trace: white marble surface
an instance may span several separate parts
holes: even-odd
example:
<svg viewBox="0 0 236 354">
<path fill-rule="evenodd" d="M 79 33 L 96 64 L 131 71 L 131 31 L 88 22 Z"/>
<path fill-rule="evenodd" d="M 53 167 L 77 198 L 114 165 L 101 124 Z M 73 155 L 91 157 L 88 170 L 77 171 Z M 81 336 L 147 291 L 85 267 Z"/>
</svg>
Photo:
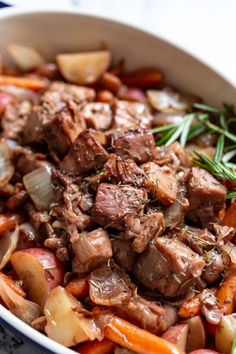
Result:
<svg viewBox="0 0 236 354">
<path fill-rule="evenodd" d="M 27 5 L 41 7 L 52 7 L 55 3 L 55 7 L 75 6 L 92 13 L 109 15 L 111 18 L 123 20 L 154 32 L 180 46 L 211 65 L 236 84 L 236 47 L 235 24 L 236 0 L 136 0 L 27 0 L 6 0 L 6 2 L 19 6 Z M 36 353 L 36 350 L 18 338 L 8 332 L 0 325 L 0 354 L 29 354 Z"/>
</svg>

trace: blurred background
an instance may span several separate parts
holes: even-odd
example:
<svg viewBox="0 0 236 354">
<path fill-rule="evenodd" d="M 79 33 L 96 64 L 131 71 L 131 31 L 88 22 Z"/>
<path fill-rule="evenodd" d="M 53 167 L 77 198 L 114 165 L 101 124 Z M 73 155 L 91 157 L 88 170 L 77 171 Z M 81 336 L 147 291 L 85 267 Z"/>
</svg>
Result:
<svg viewBox="0 0 236 354">
<path fill-rule="evenodd" d="M 8 5 L 21 7 L 52 8 L 72 8 L 94 14 L 102 15 L 129 23 L 152 32 L 162 37 L 183 48 L 208 64 L 214 68 L 228 79 L 236 84 L 236 37 L 235 24 L 236 4 L 236 0 L 7 0 L 5 1 L 0 1 L 0 8 Z M 20 354 L 39 353 L 20 339 L 7 331 L 4 327 L 0 326 L 0 354 Z"/>
<path fill-rule="evenodd" d="M 108 16 L 114 19 L 119 19 L 138 26 L 153 32 L 184 48 L 191 53 L 211 65 L 232 81 L 236 82 L 236 39 L 235 24 L 236 4 L 236 0 L 1 0 L 3 2 L 17 6 L 44 7 L 49 7 L 58 8 L 70 6 L 76 8 L 92 13 Z"/>
</svg>

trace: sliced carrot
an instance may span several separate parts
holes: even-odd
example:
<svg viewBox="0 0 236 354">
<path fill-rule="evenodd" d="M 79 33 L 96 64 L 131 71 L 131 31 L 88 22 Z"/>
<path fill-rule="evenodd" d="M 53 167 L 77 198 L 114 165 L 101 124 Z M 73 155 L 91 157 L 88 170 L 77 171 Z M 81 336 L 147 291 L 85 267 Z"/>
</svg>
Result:
<svg viewBox="0 0 236 354">
<path fill-rule="evenodd" d="M 11 85 L 26 88 L 33 90 L 42 90 L 47 88 L 47 86 L 48 82 L 46 80 L 33 78 L 24 77 L 8 76 L 4 76 L 0 75 L 0 85 Z"/>
<path fill-rule="evenodd" d="M 105 338 L 101 341 L 96 340 L 84 343 L 74 350 L 81 354 L 111 354 L 115 347 L 115 344 L 110 340 L 106 338 Z"/>
<path fill-rule="evenodd" d="M 229 208 L 226 212 L 222 221 L 222 224 L 231 227 L 236 227 L 236 202 L 233 202 Z"/>
<path fill-rule="evenodd" d="M 26 294 L 17 282 L 16 282 L 8 276 L 1 272 L 0 273 L 0 277 L 2 277 L 9 287 L 16 293 L 20 296 L 24 298 L 26 298 Z"/>
<path fill-rule="evenodd" d="M 164 339 L 159 337 L 128 322 L 116 316 L 114 316 L 109 319 L 108 323 L 104 327 L 104 335 L 111 340 L 120 345 L 124 347 L 139 353 L 146 354 L 182 354 L 184 353 L 173 344 L 169 342 Z"/>
<path fill-rule="evenodd" d="M 80 298 L 86 296 L 89 292 L 89 284 L 86 278 L 75 278 L 66 285 L 65 289 L 72 295 L 77 298 Z"/>
<path fill-rule="evenodd" d="M 196 316 L 200 314 L 200 294 L 198 294 L 194 296 L 194 297 L 187 301 L 183 303 L 179 309 L 178 315 L 182 318 L 184 319 L 188 319 L 192 317 Z"/>
<path fill-rule="evenodd" d="M 236 272 L 232 272 L 234 273 L 230 273 L 220 287 L 218 291 L 216 296 L 220 310 L 221 308 L 226 316 L 234 312 L 235 303 L 236 285 Z"/>
<path fill-rule="evenodd" d="M 14 230 L 15 227 L 18 222 L 22 221 L 22 217 L 18 214 L 7 213 L 5 214 L 0 214 L 0 237 L 5 231 L 9 231 Z"/>
<path fill-rule="evenodd" d="M 130 73 L 126 73 L 121 76 L 122 83 L 128 86 L 137 87 L 151 87 L 161 82 L 162 82 L 163 76 L 161 72 L 159 70 L 155 69 L 144 69 L 136 71 Z"/>
</svg>

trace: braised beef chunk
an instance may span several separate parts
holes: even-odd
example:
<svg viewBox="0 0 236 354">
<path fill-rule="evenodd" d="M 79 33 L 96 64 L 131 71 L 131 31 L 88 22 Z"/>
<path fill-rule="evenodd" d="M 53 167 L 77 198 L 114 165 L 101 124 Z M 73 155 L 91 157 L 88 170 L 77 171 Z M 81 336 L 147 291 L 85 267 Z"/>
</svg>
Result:
<svg viewBox="0 0 236 354">
<path fill-rule="evenodd" d="M 111 243 L 109 239 L 109 235 L 106 231 L 101 228 L 88 232 L 84 232 L 79 234 L 75 230 L 70 240 L 72 244 L 73 251 L 75 256 L 73 263 L 73 271 L 81 275 L 87 273 L 105 263 L 112 257 L 112 250 Z"/>
<path fill-rule="evenodd" d="M 156 164 L 152 162 L 147 162 L 141 166 L 145 173 L 147 177 L 145 185 L 153 199 L 155 199 L 159 201 L 166 206 L 170 205 L 176 200 L 177 192 L 177 182 L 176 178 L 171 170 L 167 167 L 161 167 Z"/>
<path fill-rule="evenodd" d="M 124 268 L 127 272 L 131 272 L 136 259 L 136 255 L 133 249 L 132 248 L 132 241 L 128 240 L 125 240 L 117 238 L 113 238 L 111 243 L 112 243 L 113 256 L 116 262 L 120 267 Z"/>
<path fill-rule="evenodd" d="M 174 170 L 176 170 L 183 166 L 186 167 L 189 165 L 189 161 L 187 156 L 184 150 L 177 141 L 169 146 L 168 147 L 164 146 L 157 147 L 155 148 L 154 157 L 154 162 L 160 166 L 167 166 Z"/>
<path fill-rule="evenodd" d="M 147 196 L 145 191 L 141 189 L 138 189 L 128 185 L 115 185 L 104 183 L 99 185 L 95 201 L 92 212 L 92 221 L 102 226 L 106 226 L 108 225 L 113 228 L 120 229 L 124 229 L 124 220 L 126 216 L 131 215 L 137 215 L 142 213 L 144 206 L 147 201 Z"/>
<path fill-rule="evenodd" d="M 110 128 L 112 121 L 112 111 L 110 105 L 105 103 L 95 102 L 90 103 L 86 104 L 82 110 L 82 115 L 85 120 L 88 127 L 91 128 L 98 130 L 106 130 Z"/>
<path fill-rule="evenodd" d="M 224 186 L 217 180 L 207 171 L 196 167 L 192 167 L 190 175 L 188 182 L 188 197 L 190 206 L 187 215 L 188 219 L 195 223 L 200 223 L 204 229 L 204 227 L 209 227 L 213 223 L 217 223 L 219 220 L 219 212 L 224 206 L 225 199 L 226 195 L 226 190 Z"/>
<path fill-rule="evenodd" d="M 215 248 L 207 252 L 206 252 L 204 256 L 206 263 L 206 265 L 204 269 L 202 277 L 208 284 L 212 284 L 221 278 L 228 266 L 229 262 L 229 258 L 226 254 L 219 251 L 219 250 Z"/>
<path fill-rule="evenodd" d="M 216 245 L 216 240 L 215 236 L 206 229 L 200 229 L 188 226 L 184 226 L 184 227 L 173 230 L 173 234 L 182 242 L 189 246 L 192 250 L 200 255 L 202 255 L 207 251 L 208 251 Z"/>
<path fill-rule="evenodd" d="M 141 164 L 153 160 L 155 147 L 154 140 L 153 136 L 149 130 L 137 129 L 139 130 L 131 130 L 127 132 L 117 132 L 112 135 L 112 146 L 116 154 L 125 158 L 132 158 L 135 162 Z"/>
<path fill-rule="evenodd" d="M 24 128 L 22 140 L 24 144 L 40 143 L 39 142 L 43 141 L 43 137 L 42 130 L 43 125 L 49 122 L 54 119 L 56 114 L 68 106 L 79 105 L 93 100 L 95 96 L 94 90 L 89 88 L 72 85 L 60 82 L 53 82 L 47 91 L 42 95 L 41 100 L 39 105 L 34 106 L 32 114 L 29 115 Z"/>
<path fill-rule="evenodd" d="M 135 265 L 134 270 L 135 275 L 140 282 L 148 288 L 157 290 L 167 297 L 174 297 L 183 294 L 190 286 L 194 284 L 195 279 L 201 275 L 205 264 L 203 258 L 201 257 L 184 244 L 176 239 L 170 239 L 166 237 L 157 237 L 150 245 L 148 249 L 141 255 Z"/>
<path fill-rule="evenodd" d="M 129 129 L 146 128 L 150 128 L 152 119 L 149 109 L 147 105 L 143 103 L 133 102 L 119 100 L 115 102 L 114 115 L 114 119 L 112 128 L 117 129 Z"/>
<path fill-rule="evenodd" d="M 77 138 L 72 145 L 68 153 L 63 160 L 60 165 L 60 170 L 64 173 L 75 175 L 79 175 L 99 167 L 107 160 L 108 154 L 102 146 L 94 137 L 92 133 L 88 130 L 84 130 Z"/>
<path fill-rule="evenodd" d="M 142 253 L 147 247 L 149 243 L 154 237 L 159 236 L 163 232 L 165 228 L 165 224 L 163 214 L 158 212 L 147 215 L 133 217 L 131 216 L 126 218 L 125 222 L 125 226 L 124 237 L 128 239 L 133 239 L 132 247 L 134 251 L 138 253 Z"/>
<path fill-rule="evenodd" d="M 145 175 L 142 169 L 137 166 L 135 162 L 131 159 L 125 159 L 121 157 L 114 154 L 110 154 L 104 166 L 103 176 L 101 176 L 101 180 L 106 182 L 113 183 L 130 184 L 137 187 L 143 187 L 145 180 Z"/>
<path fill-rule="evenodd" d="M 43 135 L 48 145 L 50 153 L 54 154 L 60 158 L 65 156 L 68 152 L 71 145 L 75 140 L 79 134 L 86 128 L 86 124 L 82 115 L 79 108 L 75 106 L 67 107 L 56 113 L 54 118 L 48 122 L 43 125 Z"/>
<path fill-rule="evenodd" d="M 117 266 L 107 266 L 105 265 L 92 271 L 89 277 L 89 292 L 91 300 L 96 304 L 106 306 L 120 306 L 126 303 L 130 300 L 132 294 L 131 287 L 131 283 L 129 278 L 125 272 Z"/>
<path fill-rule="evenodd" d="M 159 335 L 166 331 L 169 327 L 175 323 L 176 319 L 176 311 L 170 306 L 162 306 L 152 301 L 148 301 L 140 296 L 136 296 L 138 295 L 132 297 L 128 304 L 124 304 L 117 309 L 117 314 L 121 317 L 154 334 Z"/>
</svg>

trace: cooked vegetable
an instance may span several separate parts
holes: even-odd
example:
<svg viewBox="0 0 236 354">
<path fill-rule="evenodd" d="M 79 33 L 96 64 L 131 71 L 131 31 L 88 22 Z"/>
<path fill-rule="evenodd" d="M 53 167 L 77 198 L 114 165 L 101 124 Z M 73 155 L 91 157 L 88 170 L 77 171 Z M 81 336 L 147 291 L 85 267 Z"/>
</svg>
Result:
<svg viewBox="0 0 236 354">
<path fill-rule="evenodd" d="M 82 85 L 90 84 L 96 82 L 108 68 L 110 64 L 111 59 L 111 55 L 109 51 L 105 50 L 104 51 L 88 52 L 82 53 L 60 54 L 57 55 L 57 63 L 62 74 L 64 78 L 70 82 Z"/>
<path fill-rule="evenodd" d="M 206 343 L 206 332 L 204 324 L 202 319 L 200 316 L 196 316 L 186 321 L 187 324 L 188 322 L 189 328 L 189 332 L 187 344 L 187 352 L 190 352 L 194 350 L 204 348 Z"/>
<path fill-rule="evenodd" d="M 162 337 L 170 342 L 174 343 L 178 348 L 184 352 L 186 352 L 187 343 L 187 339 L 189 328 L 188 324 L 179 324 L 169 328 L 162 336 Z"/>
<path fill-rule="evenodd" d="M 22 288 L 19 284 L 19 282 L 14 281 L 11 277 L 4 274 L 5 273 L 0 272 L 0 278 L 4 278 L 3 279 L 11 289 L 15 292 L 20 296 L 24 298 L 26 297 L 26 293 L 24 292 Z"/>
<path fill-rule="evenodd" d="M 185 94 L 180 94 L 176 92 L 169 88 L 167 88 L 163 90 L 148 90 L 147 93 L 148 98 L 150 103 L 153 108 L 159 111 L 166 112 L 174 112 L 178 111 L 182 112 L 191 109 L 192 105 L 196 102 L 196 97 L 184 95 Z"/>
<path fill-rule="evenodd" d="M 15 62 L 20 69 L 26 71 L 37 68 L 40 65 L 44 63 L 44 59 L 40 53 L 34 48 L 12 43 L 7 46 L 7 49 L 9 53 L 12 57 Z"/>
<path fill-rule="evenodd" d="M 19 251 L 14 252 L 11 257 L 11 262 L 14 269 L 19 278 L 23 280 L 25 288 L 27 289 L 27 293 L 30 299 L 39 305 L 42 310 L 51 290 L 62 283 L 64 274 L 63 264 L 58 260 L 52 252 L 42 248 L 32 248 L 30 249 L 26 249 Z"/>
<path fill-rule="evenodd" d="M 181 305 L 179 309 L 178 314 L 181 318 L 186 319 L 196 316 L 200 314 L 200 294 L 197 294 L 191 299 L 185 302 Z"/>
<path fill-rule="evenodd" d="M 87 342 L 79 346 L 77 350 L 76 351 L 81 354 L 110 354 L 112 353 L 115 346 L 115 344 L 110 340 L 106 338 L 105 338 L 101 341 L 96 340 L 91 342 Z"/>
<path fill-rule="evenodd" d="M 219 306 L 223 311 L 225 315 L 229 315 L 233 313 L 234 312 L 235 304 L 236 281 L 236 275 L 235 271 L 234 271 L 227 276 L 222 284 L 221 284 L 217 293 L 217 298 Z"/>
<path fill-rule="evenodd" d="M 234 314 L 230 315 L 223 316 L 217 328 L 215 338 L 215 342 L 216 348 L 219 352 L 227 354 L 231 354 L 232 352 L 232 347 L 234 340 L 236 336 L 236 319 Z"/>
<path fill-rule="evenodd" d="M 141 69 L 143 70 L 138 70 L 133 72 L 127 73 L 122 74 L 121 77 L 123 83 L 128 86 L 135 87 L 151 87 L 162 82 L 163 76 L 161 72 L 157 69 Z"/>
<path fill-rule="evenodd" d="M 49 168 L 45 167 L 41 167 L 29 173 L 24 176 L 23 180 L 25 187 L 33 201 L 34 201 L 35 205 L 39 210 L 43 210 L 48 208 L 53 199 L 53 189 L 51 183 L 51 172 Z"/>
<path fill-rule="evenodd" d="M 10 149 L 8 145 L 6 140 L 2 139 L 0 141 L 0 187 L 2 187 L 7 184 L 12 177 L 14 173 L 14 166 L 12 162 L 12 154 Z"/>
<path fill-rule="evenodd" d="M 3 85 L 11 85 L 15 86 L 29 89 L 37 91 L 43 90 L 47 88 L 48 84 L 47 80 L 33 78 L 27 77 L 7 76 L 0 76 L 0 88 L 2 84 Z"/>
<path fill-rule="evenodd" d="M 7 213 L 5 214 L 0 214 L 0 237 L 3 236 L 6 231 L 11 231 L 15 229 L 17 224 L 21 222 L 22 220 L 22 218 L 20 214 Z"/>
<path fill-rule="evenodd" d="M 19 230 L 17 226 L 14 232 L 8 232 L 3 235 L 0 239 L 0 269 L 4 268 L 5 266 L 8 262 L 9 261 L 12 254 L 15 250 L 16 249 L 19 238 Z"/>
<path fill-rule="evenodd" d="M 112 316 L 104 328 L 104 335 L 111 340 L 120 345 L 129 349 L 146 354 L 160 354 L 158 353 L 167 354 L 179 354 L 184 352 L 180 349 L 179 349 L 173 344 L 144 330 L 143 330 L 128 322 L 119 318 L 120 317 Z"/>
<path fill-rule="evenodd" d="M 18 317 L 23 321 L 29 324 L 35 319 L 39 316 L 40 312 L 39 306 L 33 302 L 29 301 L 25 299 L 12 289 L 4 278 L 0 276 L 0 295 L 2 299 L 10 311 Z"/>
<path fill-rule="evenodd" d="M 76 345 L 76 344 L 101 337 L 100 331 L 97 327 L 92 319 L 84 317 L 83 312 L 82 305 L 72 296 L 63 288 L 59 286 L 52 290 L 47 300 L 44 308 L 44 312 L 47 319 L 47 324 L 45 330 L 49 337 L 54 340 L 68 347 Z"/>
<path fill-rule="evenodd" d="M 228 226 L 232 227 L 236 227 L 236 202 L 232 202 L 232 203 L 226 212 L 224 217 L 222 221 L 222 224 Z"/>
<path fill-rule="evenodd" d="M 67 292 L 68 292 L 73 296 L 76 298 L 80 298 L 86 296 L 89 292 L 89 284 L 86 278 L 75 278 L 68 283 L 65 288 Z"/>
</svg>

